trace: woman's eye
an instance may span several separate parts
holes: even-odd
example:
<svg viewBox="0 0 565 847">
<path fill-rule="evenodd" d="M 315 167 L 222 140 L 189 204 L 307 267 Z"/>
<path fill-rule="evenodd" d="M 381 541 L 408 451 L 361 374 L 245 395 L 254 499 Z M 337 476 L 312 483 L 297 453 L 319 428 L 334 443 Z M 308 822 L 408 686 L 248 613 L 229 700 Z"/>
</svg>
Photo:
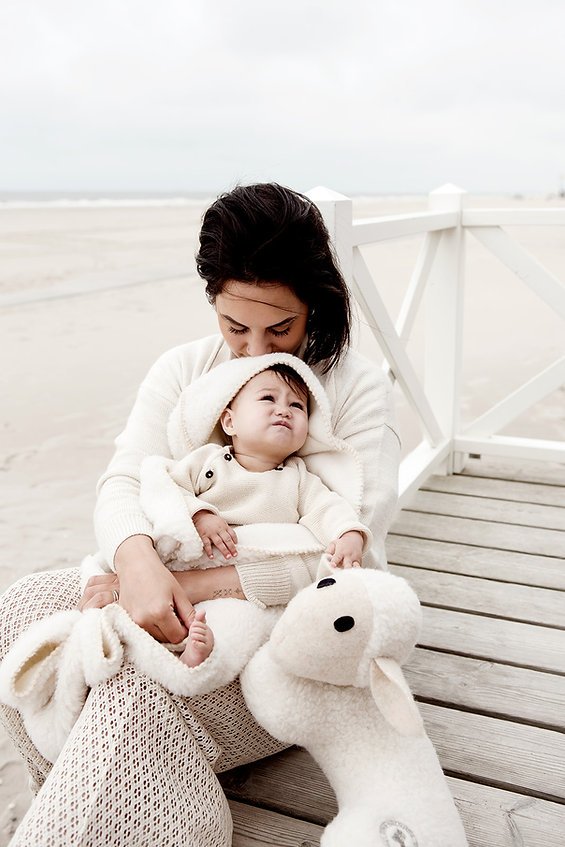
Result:
<svg viewBox="0 0 565 847">
<path fill-rule="evenodd" d="M 283 330 L 279 330 L 271 329 L 270 331 L 273 335 L 278 337 L 283 336 L 287 336 L 290 331 L 290 327 L 287 327 L 287 328 Z"/>
<path fill-rule="evenodd" d="M 237 329 L 235 327 L 231 326 L 228 328 L 229 332 L 238 335 L 244 334 L 247 330 L 247 328 Z"/>
</svg>

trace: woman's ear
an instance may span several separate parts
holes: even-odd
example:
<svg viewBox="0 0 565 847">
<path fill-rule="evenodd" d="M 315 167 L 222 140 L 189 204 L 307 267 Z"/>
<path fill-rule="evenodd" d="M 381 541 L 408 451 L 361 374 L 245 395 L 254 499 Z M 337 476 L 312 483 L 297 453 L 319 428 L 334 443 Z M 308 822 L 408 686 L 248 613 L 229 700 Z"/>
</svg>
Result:
<svg viewBox="0 0 565 847">
<path fill-rule="evenodd" d="M 232 412 L 228 406 L 222 413 L 220 417 L 220 424 L 223 430 L 226 435 L 231 436 L 234 434 L 234 429 L 233 425 Z"/>
</svg>

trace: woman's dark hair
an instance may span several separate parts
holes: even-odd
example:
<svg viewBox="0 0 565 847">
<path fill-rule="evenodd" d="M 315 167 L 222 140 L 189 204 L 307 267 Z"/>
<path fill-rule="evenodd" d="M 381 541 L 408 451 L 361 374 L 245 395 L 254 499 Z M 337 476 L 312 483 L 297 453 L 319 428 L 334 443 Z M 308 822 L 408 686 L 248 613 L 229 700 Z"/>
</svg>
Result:
<svg viewBox="0 0 565 847">
<path fill-rule="evenodd" d="M 277 283 L 285 285 L 308 307 L 307 340 L 304 361 L 311 365 L 322 364 L 322 372 L 327 372 L 336 364 L 350 343 L 351 325 L 350 296 L 344 279 L 338 267 L 324 222 L 316 205 L 305 196 L 274 182 L 236 187 L 233 191 L 221 195 L 205 212 L 200 235 L 200 247 L 196 257 L 198 273 L 206 281 L 206 296 L 212 305 L 228 281 L 262 284 Z"/>
</svg>

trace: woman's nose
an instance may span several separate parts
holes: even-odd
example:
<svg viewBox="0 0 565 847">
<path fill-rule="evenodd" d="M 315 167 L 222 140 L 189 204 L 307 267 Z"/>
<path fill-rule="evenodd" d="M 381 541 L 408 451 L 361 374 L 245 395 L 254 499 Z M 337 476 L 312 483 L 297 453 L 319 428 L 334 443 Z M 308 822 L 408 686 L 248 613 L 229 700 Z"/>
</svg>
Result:
<svg viewBox="0 0 565 847">
<path fill-rule="evenodd" d="M 246 352 L 247 356 L 259 356 L 271 352 L 270 346 L 265 338 L 261 336 L 257 337 L 252 337 L 248 339 Z"/>
</svg>

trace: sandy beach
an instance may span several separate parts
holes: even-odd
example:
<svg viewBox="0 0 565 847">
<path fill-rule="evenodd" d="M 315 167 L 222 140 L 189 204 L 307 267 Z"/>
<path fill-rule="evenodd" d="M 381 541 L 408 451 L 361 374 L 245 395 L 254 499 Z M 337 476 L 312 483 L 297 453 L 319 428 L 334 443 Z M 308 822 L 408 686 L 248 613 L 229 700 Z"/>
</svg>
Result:
<svg viewBox="0 0 565 847">
<path fill-rule="evenodd" d="M 204 296 L 193 259 L 203 202 L 184 205 L 165 206 L 0 208 L 0 349 L 3 366 L 0 379 L 2 401 L 0 460 L 0 591 L 27 572 L 75 565 L 95 547 L 92 526 L 95 483 L 112 453 L 112 442 L 124 424 L 140 381 L 155 358 L 167 348 L 215 331 L 214 313 Z M 481 247 L 469 238 L 466 287 L 465 376 L 462 415 L 469 420 L 565 352 L 563 322 Z M 392 316 L 397 314 L 421 241 L 417 237 L 371 247 L 366 252 Z M 30 801 L 24 769 L 3 733 L 0 737 L 0 847 L 4 846 Z M 507 429 L 513 434 L 565 440 L 565 390 L 561 388 Z M 560 279 L 565 280 L 565 229 L 555 227 L 513 228 L 513 234 Z M 427 198 L 356 199 L 355 214 L 362 217 L 426 209 Z M 418 429 L 402 396 L 398 392 L 397 407 L 404 454 L 419 441 Z M 560 199 L 476 198 L 478 206 L 565 206 Z M 369 330 L 360 319 L 356 335 L 359 348 L 378 363 L 383 360 Z M 408 351 L 420 372 L 425 330 L 419 321 Z"/>
</svg>

